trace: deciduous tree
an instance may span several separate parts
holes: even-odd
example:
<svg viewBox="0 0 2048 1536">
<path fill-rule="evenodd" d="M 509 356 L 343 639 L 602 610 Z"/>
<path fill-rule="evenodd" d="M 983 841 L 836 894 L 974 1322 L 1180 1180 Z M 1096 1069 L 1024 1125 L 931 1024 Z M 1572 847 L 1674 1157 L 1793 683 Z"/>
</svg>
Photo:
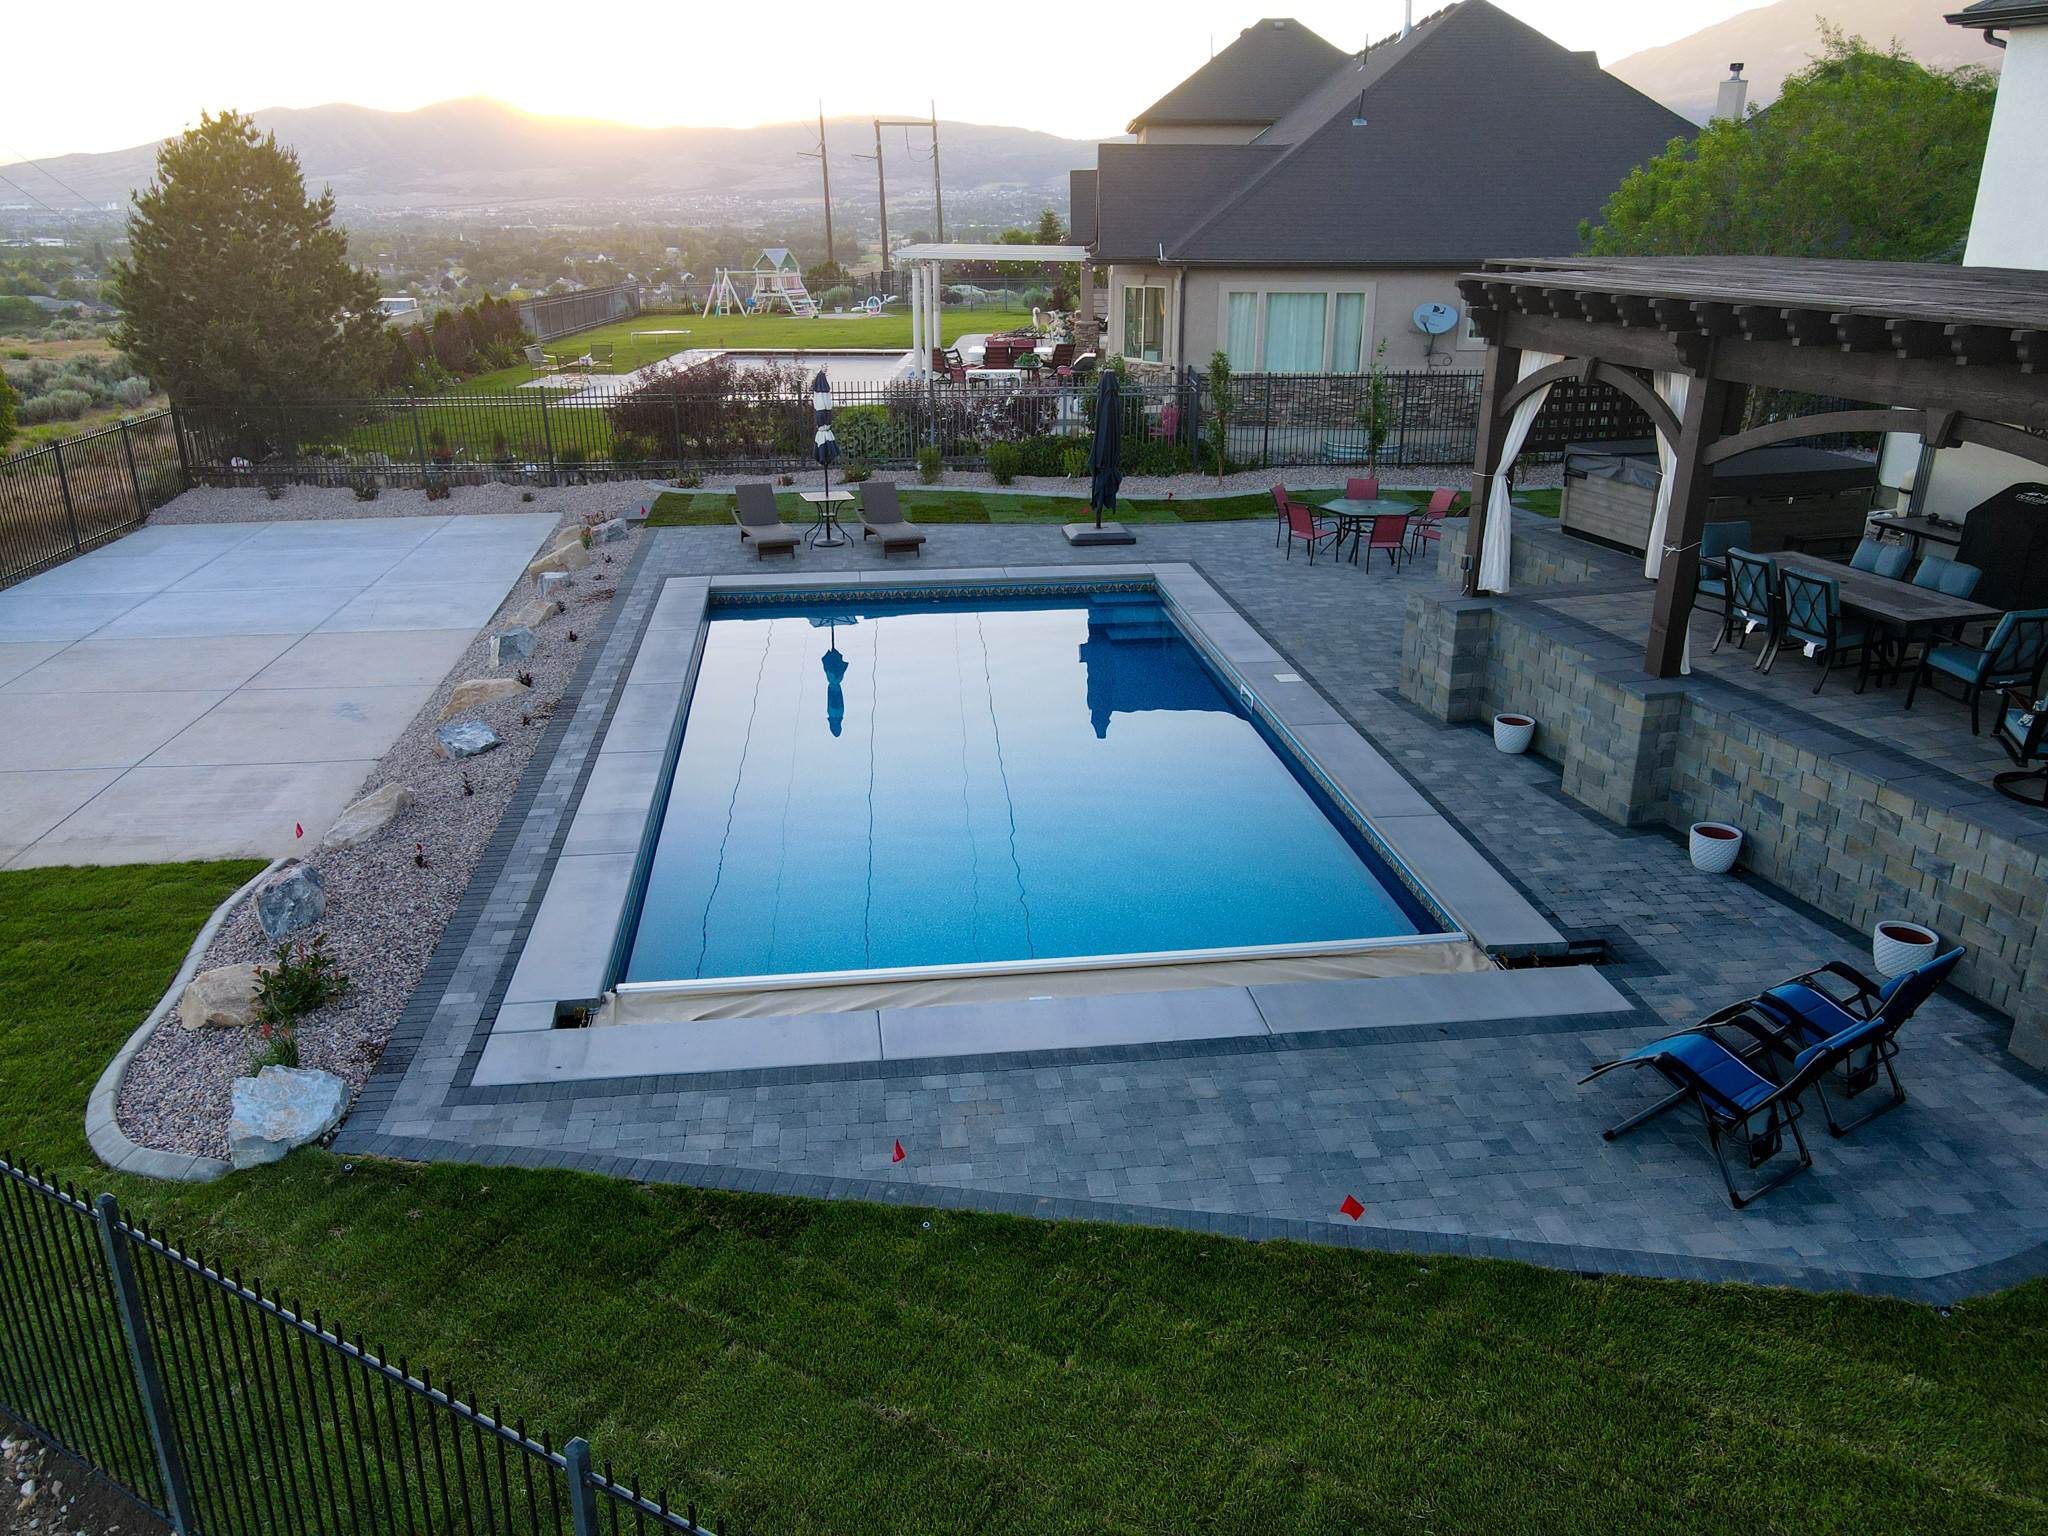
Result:
<svg viewBox="0 0 2048 1536">
<path fill-rule="evenodd" d="M 1823 52 L 1807 68 L 1789 77 L 1777 102 L 1737 120 L 1716 120 L 1691 141 L 1674 141 L 1663 155 L 1631 174 L 1581 235 L 1588 253 L 1602 255 L 1738 254 L 1913 261 L 1959 261 L 1968 229 L 1995 93 L 1995 78 L 1981 68 L 1931 69 L 1907 57 L 1896 44 L 1883 53 L 1825 26 Z"/>
</svg>

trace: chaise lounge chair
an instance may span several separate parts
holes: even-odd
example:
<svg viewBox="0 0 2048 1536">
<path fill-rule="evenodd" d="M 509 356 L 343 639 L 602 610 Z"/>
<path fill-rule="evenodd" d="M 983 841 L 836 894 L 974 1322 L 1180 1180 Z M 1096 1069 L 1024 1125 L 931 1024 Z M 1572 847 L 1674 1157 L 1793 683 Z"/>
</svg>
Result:
<svg viewBox="0 0 2048 1536">
<path fill-rule="evenodd" d="M 868 481 L 860 483 L 859 492 L 863 538 L 878 537 L 882 539 L 885 557 L 902 549 L 919 556 L 926 534 L 905 519 L 900 505 L 895 482 Z"/>
<path fill-rule="evenodd" d="M 1903 1102 L 1906 1097 L 1893 1065 L 1898 1050 L 1896 1035 L 1955 968 L 1966 951 L 1960 946 L 1881 984 L 1842 962 L 1833 962 L 1769 988 L 1750 1001 L 1725 1008 L 1701 1021 L 1703 1030 L 1726 1025 L 1743 1030 L 1773 1056 L 1795 1062 L 1801 1052 L 1864 1024 L 1876 1026 L 1858 1049 L 1842 1057 L 1835 1085 L 1844 1099 L 1853 1099 L 1877 1084 L 1880 1070 L 1889 1078 L 1893 1094 L 1882 1103 L 1846 1124 L 1837 1120 L 1823 1081 L 1815 1084 L 1833 1136 L 1841 1136 Z M 1829 976 L 1847 985 L 1846 995 L 1822 985 Z"/>
<path fill-rule="evenodd" d="M 743 542 L 751 538 L 757 546 L 757 560 L 771 551 L 786 552 L 793 558 L 802 535 L 789 525 L 782 522 L 775 505 L 773 488 L 767 483 L 749 483 L 736 486 L 733 516 L 741 531 Z"/>
</svg>

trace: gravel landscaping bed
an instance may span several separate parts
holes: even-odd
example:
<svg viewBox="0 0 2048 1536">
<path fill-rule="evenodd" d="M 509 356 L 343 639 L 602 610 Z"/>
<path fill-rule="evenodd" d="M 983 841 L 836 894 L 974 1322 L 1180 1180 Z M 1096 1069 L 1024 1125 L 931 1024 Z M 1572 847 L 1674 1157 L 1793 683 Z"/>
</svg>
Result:
<svg viewBox="0 0 2048 1536">
<path fill-rule="evenodd" d="M 488 638 L 536 594 L 524 577 L 363 784 L 357 797 L 390 783 L 406 784 L 418 795 L 412 808 L 362 846 L 305 855 L 326 880 L 326 919 L 293 936 L 295 942 L 324 932 L 329 951 L 354 983 L 352 992 L 299 1024 L 300 1065 L 330 1071 L 346 1081 L 351 1099 L 368 1078 L 589 642 L 642 535 L 636 530 L 625 539 L 592 548 L 592 565 L 572 574 L 559 595 L 566 608 L 536 629 L 536 650 L 527 660 L 493 671 Z M 226 1158 L 231 1083 L 264 1045 L 256 1029 L 185 1030 L 174 1015 L 163 1022 L 132 1064 L 117 1109 L 122 1131 L 146 1148 Z M 454 687 L 466 678 L 511 677 L 522 670 L 533 679 L 530 693 L 454 717 L 487 721 L 503 739 L 503 745 L 472 758 L 447 761 L 433 754 L 433 732 Z M 271 953 L 250 900 L 227 918 L 206 956 L 203 969 L 267 959 Z"/>
<path fill-rule="evenodd" d="M 603 511 L 632 513 L 670 486 L 659 482 L 618 481 L 599 484 L 539 489 L 498 483 L 452 487 L 447 498 L 429 502 L 423 488 L 386 488 L 375 501 L 360 502 L 349 487 L 287 486 L 284 495 L 273 501 L 263 489 L 198 486 L 177 496 L 147 517 L 151 525 L 409 517 L 548 512 L 581 517 Z"/>
</svg>

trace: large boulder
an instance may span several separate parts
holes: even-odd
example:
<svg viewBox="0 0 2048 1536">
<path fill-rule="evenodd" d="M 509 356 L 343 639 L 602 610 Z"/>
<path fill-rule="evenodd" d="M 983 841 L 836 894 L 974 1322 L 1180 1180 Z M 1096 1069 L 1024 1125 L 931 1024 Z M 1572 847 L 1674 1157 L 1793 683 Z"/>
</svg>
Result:
<svg viewBox="0 0 2048 1536">
<path fill-rule="evenodd" d="M 515 678 L 472 678 L 459 683 L 453 691 L 439 718 L 445 720 L 459 714 L 491 704 L 526 695 L 532 690 Z"/>
<path fill-rule="evenodd" d="M 565 573 L 557 571 L 545 573 L 538 578 L 535 583 L 539 596 L 543 599 L 555 600 L 559 604 L 559 593 L 570 584 L 570 577 Z"/>
<path fill-rule="evenodd" d="M 530 626 L 514 625 L 492 635 L 490 645 L 491 666 L 502 667 L 531 657 L 535 648 L 535 634 Z"/>
<path fill-rule="evenodd" d="M 265 1065 L 257 1076 L 234 1079 L 231 1090 L 231 1118 L 227 1129 L 232 1167 L 244 1169 L 278 1161 L 294 1148 L 316 1141 L 340 1123 L 349 1095 L 344 1080 L 326 1071 Z"/>
<path fill-rule="evenodd" d="M 255 997 L 260 968 L 255 963 L 243 963 L 200 972 L 188 983 L 178 1006 L 179 1021 L 187 1031 L 208 1028 L 247 1028 L 256 1022 Z"/>
<path fill-rule="evenodd" d="M 590 555 L 579 539 L 562 544 L 536 558 L 527 568 L 528 575 L 536 579 L 545 574 L 556 572 L 568 572 L 582 569 L 590 564 Z"/>
<path fill-rule="evenodd" d="M 564 611 L 562 603 L 542 596 L 527 602 L 509 617 L 510 626 L 536 629 L 550 618 Z"/>
<path fill-rule="evenodd" d="M 255 900 L 260 924 L 267 937 L 273 942 L 280 941 L 290 934 L 320 921 L 325 915 L 325 880 L 317 869 L 300 861 L 292 861 L 271 875 L 258 887 Z"/>
<path fill-rule="evenodd" d="M 434 752 L 444 758 L 459 759 L 475 756 L 493 749 L 501 744 L 501 737 L 487 724 L 479 719 L 441 725 L 434 733 Z"/>
<path fill-rule="evenodd" d="M 629 532 L 628 526 L 622 518 L 615 517 L 592 528 L 590 534 L 592 545 L 621 541 L 627 537 Z"/>
<path fill-rule="evenodd" d="M 415 804 L 417 795 L 410 787 L 400 784 L 386 784 L 344 810 L 329 829 L 321 844 L 323 849 L 338 849 L 356 846 L 368 841 Z"/>
</svg>

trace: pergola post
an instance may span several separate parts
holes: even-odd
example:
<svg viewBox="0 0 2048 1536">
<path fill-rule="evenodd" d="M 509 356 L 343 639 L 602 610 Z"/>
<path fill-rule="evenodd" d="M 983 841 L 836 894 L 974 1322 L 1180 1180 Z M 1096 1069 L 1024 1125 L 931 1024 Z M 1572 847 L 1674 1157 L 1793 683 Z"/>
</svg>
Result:
<svg viewBox="0 0 2048 1536">
<path fill-rule="evenodd" d="M 929 354 L 923 344 L 923 308 L 920 294 L 923 270 L 922 265 L 914 263 L 909 268 L 908 299 L 914 377 L 924 377 L 929 366 Z"/>
<path fill-rule="evenodd" d="M 1666 538 L 1644 663 L 1645 671 L 1657 678 L 1678 677 L 1683 664 L 1687 631 L 1694 603 L 1699 555 L 1711 492 L 1711 468 L 1704 453 L 1723 433 L 1732 391 L 1727 381 L 1696 378 L 1688 394 L 1671 471 L 1673 492 L 1667 523 Z"/>
<path fill-rule="evenodd" d="M 1482 367 L 1471 506 L 1469 511 L 1463 589 L 1467 596 L 1477 596 L 1481 553 L 1486 531 L 1488 498 L 1494 473 L 1501 468 L 1499 460 L 1509 417 L 1499 404 L 1518 379 L 1522 350 L 1495 341 L 1489 344 Z"/>
<path fill-rule="evenodd" d="M 926 295 L 928 315 L 926 335 L 927 345 L 927 362 L 929 362 L 930 349 L 943 348 L 943 290 L 939 262 L 934 260 L 926 264 Z"/>
</svg>

